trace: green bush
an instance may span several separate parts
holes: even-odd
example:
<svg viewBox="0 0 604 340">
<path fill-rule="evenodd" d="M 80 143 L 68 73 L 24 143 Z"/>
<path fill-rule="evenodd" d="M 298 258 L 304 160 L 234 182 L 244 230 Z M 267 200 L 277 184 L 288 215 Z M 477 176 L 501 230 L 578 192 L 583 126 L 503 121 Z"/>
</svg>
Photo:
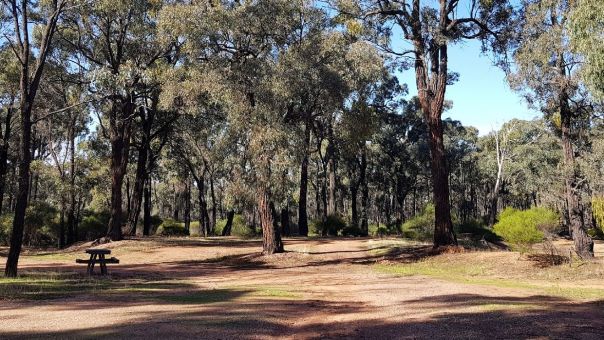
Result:
<svg viewBox="0 0 604 340">
<path fill-rule="evenodd" d="M 404 236 L 409 238 L 423 241 L 427 241 L 432 239 L 433 237 L 435 221 L 435 210 L 434 205 L 428 204 L 423 210 L 421 214 L 417 215 L 410 219 L 405 222 L 402 227 Z"/>
<path fill-rule="evenodd" d="M 58 211 L 51 205 L 45 202 L 34 202 L 27 208 L 24 226 L 23 244 L 30 246 L 53 246 L 58 243 L 59 233 L 59 225 L 57 222 L 57 217 Z M 12 228 L 13 218 L 13 214 L 4 214 L 0 219 L 0 242 L 5 245 L 8 245 Z"/>
<path fill-rule="evenodd" d="M 83 217 L 78 226 L 78 240 L 92 240 L 100 238 L 106 234 L 109 221 L 110 217 L 110 213 L 107 211 L 103 211 L 99 212 L 95 211 L 84 211 Z"/>
<path fill-rule="evenodd" d="M 167 236 L 185 236 L 189 235 L 188 231 L 184 228 L 184 224 L 174 220 L 170 219 L 165 219 L 156 230 L 156 235 Z"/>
<path fill-rule="evenodd" d="M 379 225 L 375 224 L 370 224 L 368 230 L 369 228 L 369 235 L 376 237 L 380 237 L 394 235 L 399 235 L 402 233 L 401 232 L 397 225 L 393 223 L 393 224 L 384 225 L 382 224 Z"/>
<path fill-rule="evenodd" d="M 507 208 L 499 216 L 499 222 L 493 227 L 493 231 L 513 248 L 523 253 L 529 250 L 533 244 L 540 242 L 544 239 L 546 233 L 554 233 L 559 226 L 559 215 L 554 211 L 544 208 L 532 208 L 528 210 L 521 211 L 511 208 Z"/>
<path fill-rule="evenodd" d="M 233 218 L 232 226 L 231 231 L 231 236 L 233 236 L 245 238 L 249 238 L 257 236 L 256 231 L 250 226 L 248 226 L 243 215 L 239 214 L 235 214 Z M 219 219 L 216 223 L 215 231 L 214 231 L 216 235 L 222 235 L 222 232 L 227 223 L 227 219 Z"/>
<path fill-rule="evenodd" d="M 343 236 L 351 236 L 356 237 L 361 236 L 365 236 L 365 234 L 361 229 L 360 227 L 351 225 L 343 228 L 341 233 L 342 233 Z"/>
<path fill-rule="evenodd" d="M 470 234 L 474 237 L 479 238 L 483 238 L 488 241 L 493 242 L 499 241 L 502 239 L 494 233 L 492 229 L 486 226 L 482 219 L 473 219 L 463 223 L 459 223 L 455 224 L 454 229 L 457 234 Z"/>
<path fill-rule="evenodd" d="M 309 229 L 309 234 L 313 235 L 328 236 L 337 236 L 339 232 L 344 230 L 346 227 L 346 222 L 339 216 L 335 215 L 331 215 L 326 217 L 326 221 L 318 220 L 314 220 L 310 222 Z"/>
</svg>

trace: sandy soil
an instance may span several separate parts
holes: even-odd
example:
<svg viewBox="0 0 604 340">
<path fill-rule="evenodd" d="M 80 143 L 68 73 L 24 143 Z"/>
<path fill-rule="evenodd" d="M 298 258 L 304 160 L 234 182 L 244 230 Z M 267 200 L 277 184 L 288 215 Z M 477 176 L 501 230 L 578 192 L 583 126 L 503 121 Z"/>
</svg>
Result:
<svg viewBox="0 0 604 340">
<path fill-rule="evenodd" d="M 368 239 L 285 240 L 287 253 L 267 257 L 259 256 L 259 241 L 158 239 L 148 241 L 130 240 L 107 245 L 122 263 L 110 267 L 110 282 L 124 282 L 123 290 L 101 291 L 48 300 L 0 301 L 0 338 L 142 338 L 267 339 L 333 339 L 350 338 L 373 339 L 450 339 L 454 338 L 535 339 L 600 339 L 604 337 L 604 302 L 599 300 L 570 300 L 545 294 L 529 289 L 463 283 L 426 276 L 395 276 L 376 270 L 375 263 L 385 260 L 382 250 L 387 243 Z M 23 272 L 49 271 L 83 273 L 85 268 L 72 262 L 87 245 L 82 245 L 60 253 L 46 255 L 34 254 L 23 256 L 20 267 Z M 414 261 L 429 252 L 427 247 L 409 246 L 386 260 Z M 485 259 L 507 258 L 515 260 L 510 252 L 487 252 Z M 460 259 L 476 255 L 459 253 Z M 523 262 L 529 271 L 538 268 Z"/>
</svg>

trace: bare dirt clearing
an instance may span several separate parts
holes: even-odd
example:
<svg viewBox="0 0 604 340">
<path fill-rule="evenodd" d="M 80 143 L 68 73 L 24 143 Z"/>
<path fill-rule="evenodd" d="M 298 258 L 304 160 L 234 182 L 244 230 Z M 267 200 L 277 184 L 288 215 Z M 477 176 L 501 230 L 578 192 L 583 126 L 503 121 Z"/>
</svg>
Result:
<svg viewBox="0 0 604 340">
<path fill-rule="evenodd" d="M 110 277 L 87 279 L 84 266 L 75 266 L 74 259 L 83 256 L 84 245 L 59 252 L 31 252 L 21 258 L 22 279 L 0 279 L 0 337 L 43 338 L 47 337 L 168 338 L 196 337 L 201 338 L 444 338 L 559 338 L 598 339 L 604 332 L 604 266 L 602 262 L 544 267 L 542 262 L 529 258 L 518 259 L 518 254 L 510 252 L 468 252 L 456 254 L 434 254 L 428 246 L 392 239 L 319 239 L 315 240 L 285 239 L 287 253 L 268 257 L 259 256 L 260 242 L 234 239 L 152 239 L 123 241 L 107 245 L 120 260 L 120 265 L 109 267 Z M 604 245 L 598 243 L 596 251 L 603 252 Z"/>
</svg>

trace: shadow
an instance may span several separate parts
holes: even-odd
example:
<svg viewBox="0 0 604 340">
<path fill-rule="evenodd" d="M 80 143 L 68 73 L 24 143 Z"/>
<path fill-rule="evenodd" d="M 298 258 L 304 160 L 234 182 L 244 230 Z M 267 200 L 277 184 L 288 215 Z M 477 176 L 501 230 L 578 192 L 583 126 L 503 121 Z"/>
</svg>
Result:
<svg viewBox="0 0 604 340">
<path fill-rule="evenodd" d="M 24 326 L 21 330 L 0 330 L 2 338 L 26 338 L 31 339 L 52 338 L 167 338 L 242 339 L 275 338 L 324 339 L 513 339 L 540 338 L 571 339 L 600 339 L 604 328 L 604 301 L 576 303 L 561 299 L 539 296 L 517 297 L 494 297 L 475 294 L 452 294 L 433 296 L 409 301 L 390 308 L 359 302 L 338 302 L 318 300 L 300 301 L 286 301 L 275 299 L 253 300 L 233 300 L 214 303 L 191 304 L 189 309 L 177 311 L 158 304 L 150 311 L 134 312 L 135 318 L 123 322 L 58 331 L 34 330 Z"/>
</svg>

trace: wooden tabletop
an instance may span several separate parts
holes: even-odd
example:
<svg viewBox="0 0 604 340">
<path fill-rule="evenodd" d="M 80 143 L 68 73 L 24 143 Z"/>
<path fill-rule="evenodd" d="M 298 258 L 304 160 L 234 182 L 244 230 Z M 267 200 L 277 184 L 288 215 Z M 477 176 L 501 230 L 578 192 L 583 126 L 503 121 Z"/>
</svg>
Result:
<svg viewBox="0 0 604 340">
<path fill-rule="evenodd" d="M 86 249 L 85 252 L 89 254 L 110 254 L 111 252 L 111 250 L 107 249 Z"/>
</svg>

